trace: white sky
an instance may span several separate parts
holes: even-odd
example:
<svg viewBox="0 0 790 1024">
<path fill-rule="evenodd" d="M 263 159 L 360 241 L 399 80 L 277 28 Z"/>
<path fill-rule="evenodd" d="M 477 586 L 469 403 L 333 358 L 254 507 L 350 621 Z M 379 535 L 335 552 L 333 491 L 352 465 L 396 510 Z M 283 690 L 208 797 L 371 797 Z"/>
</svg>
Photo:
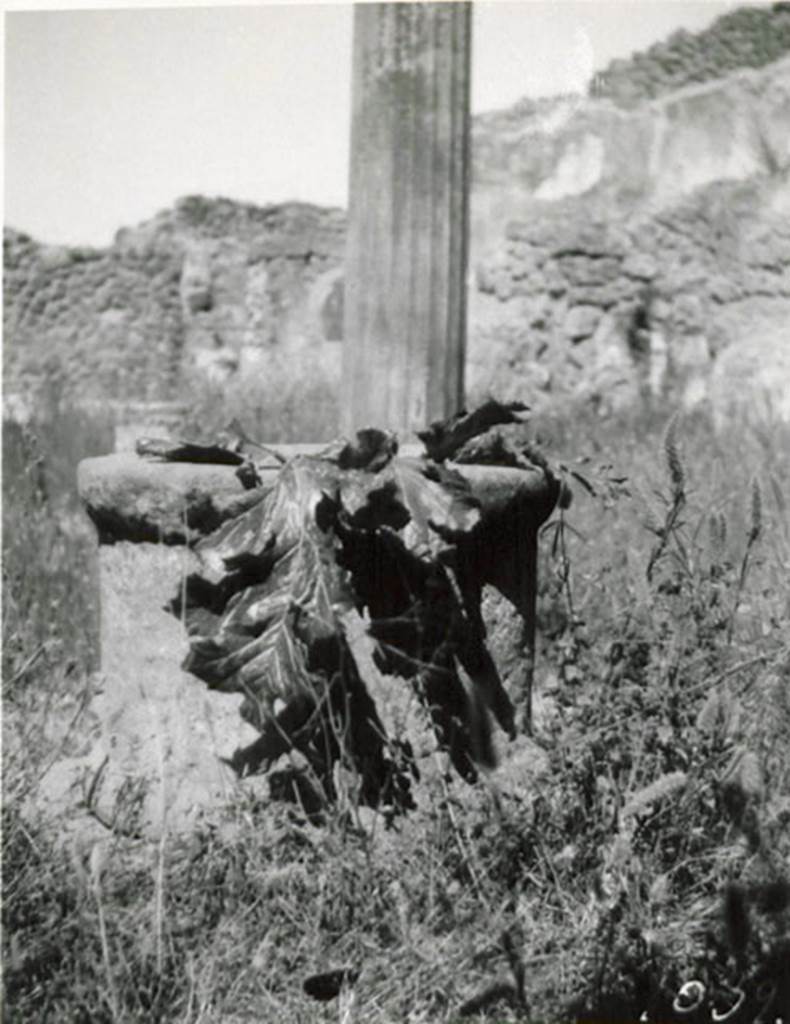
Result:
<svg viewBox="0 0 790 1024">
<path fill-rule="evenodd" d="M 107 245 L 120 226 L 136 224 L 188 194 L 220 195 L 261 204 L 296 199 L 331 205 L 346 204 L 350 93 L 351 7 L 345 3 L 291 4 L 261 6 L 145 7 L 140 3 L 130 9 L 6 11 L 5 22 L 4 222 L 49 243 Z M 518 0 L 477 0 L 474 11 L 472 104 L 474 112 L 505 106 L 526 95 L 537 96 L 584 88 L 591 72 L 665 37 L 680 26 L 698 31 L 737 3 L 708 0 Z"/>
</svg>

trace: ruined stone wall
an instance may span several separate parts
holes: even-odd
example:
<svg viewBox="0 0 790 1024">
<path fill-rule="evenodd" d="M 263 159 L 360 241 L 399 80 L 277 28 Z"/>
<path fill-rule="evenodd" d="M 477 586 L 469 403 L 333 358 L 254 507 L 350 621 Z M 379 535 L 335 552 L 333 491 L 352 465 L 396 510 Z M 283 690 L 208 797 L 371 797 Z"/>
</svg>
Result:
<svg viewBox="0 0 790 1024">
<path fill-rule="evenodd" d="M 6 229 L 4 233 L 4 260 L 3 349 L 5 389 L 21 392 L 72 392 L 86 398 L 110 398 L 134 395 L 143 398 L 161 398 L 179 369 L 183 336 L 179 297 L 180 266 L 169 250 L 158 246 L 144 252 L 42 246 L 22 234 Z"/>
<path fill-rule="evenodd" d="M 741 181 L 780 174 L 790 165 L 790 55 L 763 69 L 740 71 L 724 79 L 685 88 L 625 111 L 609 100 L 590 100 L 572 96 L 525 103 L 476 118 L 473 127 L 473 166 L 472 245 L 479 253 L 499 244 L 509 222 L 522 221 L 555 209 L 560 223 L 567 217 L 562 202 L 578 195 L 612 221 L 662 207 L 670 207 L 695 190 L 718 181 Z"/>
<path fill-rule="evenodd" d="M 193 367 L 215 376 L 256 367 L 272 349 L 311 345 L 321 351 L 326 338 L 338 339 L 338 322 L 342 322 L 335 287 L 344 241 L 344 213 L 296 203 L 262 208 L 228 201 L 188 197 L 144 225 L 119 231 L 113 245 L 105 250 L 44 246 L 9 228 L 4 233 L 4 364 L 6 391 L 25 393 L 55 389 L 81 398 L 116 398 L 163 399 L 178 391 L 179 381 Z"/>
<path fill-rule="evenodd" d="M 537 406 L 566 395 L 592 401 L 608 409 L 626 406 L 642 396 L 673 393 L 690 407 L 708 399 L 716 359 L 730 347 L 763 338 L 762 358 L 769 367 L 780 347 L 790 348 L 790 218 L 788 214 L 788 175 L 772 180 L 714 184 L 663 210 L 617 221 L 605 217 L 579 198 L 509 227 L 505 247 L 479 263 L 471 320 L 469 377 L 472 393 L 525 397 Z"/>
<path fill-rule="evenodd" d="M 737 363 L 740 381 L 745 384 L 743 365 L 729 351 L 749 345 L 759 374 L 756 387 L 782 409 L 790 400 L 790 378 L 783 371 L 790 322 L 788 244 L 790 236 L 790 60 L 785 58 L 759 71 L 743 71 L 723 80 L 688 87 L 627 112 L 604 100 L 581 103 L 565 98 L 491 115 L 476 125 L 476 186 L 473 203 L 473 262 L 477 275 L 471 300 L 468 381 L 473 400 L 490 391 L 501 397 L 526 397 L 535 405 L 575 396 L 614 409 L 646 396 L 668 394 L 690 406 L 713 399 L 713 391 L 732 393 L 726 366 Z M 551 135 L 550 160 L 539 141 Z"/>
<path fill-rule="evenodd" d="M 788 239 L 790 235 L 790 55 L 763 67 L 696 84 L 629 106 L 609 98 L 562 97 L 521 103 L 474 119 L 467 383 L 470 402 L 487 394 L 539 403 L 575 397 L 614 407 L 667 390 L 690 406 L 717 391 L 729 394 L 731 376 L 749 377 L 735 351 L 750 351 L 777 404 L 790 400 L 778 391 L 788 323 Z M 343 313 L 344 212 L 297 203 L 260 207 L 219 199 L 188 197 L 144 224 L 121 230 L 109 250 L 50 248 L 7 229 L 4 238 L 4 392 L 28 393 L 52 379 L 82 398 L 172 398 L 192 370 L 211 378 L 255 379 L 273 366 L 292 377 L 307 366 L 333 389 L 339 374 Z"/>
</svg>

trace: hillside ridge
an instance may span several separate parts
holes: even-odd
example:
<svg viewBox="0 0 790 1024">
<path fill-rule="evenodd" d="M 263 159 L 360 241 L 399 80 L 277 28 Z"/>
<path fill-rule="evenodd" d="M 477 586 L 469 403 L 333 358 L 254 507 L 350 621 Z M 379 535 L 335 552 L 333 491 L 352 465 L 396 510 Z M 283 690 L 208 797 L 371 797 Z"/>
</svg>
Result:
<svg viewBox="0 0 790 1024">
<path fill-rule="evenodd" d="M 779 2 L 769 5 L 740 7 L 719 17 L 707 28 L 695 33 L 682 28 L 643 51 L 633 54 L 630 58 L 614 60 L 590 82 L 590 95 L 610 97 L 615 103 L 626 107 L 645 99 L 652 99 L 690 84 L 705 82 L 723 77 L 741 68 L 761 68 L 780 58 L 790 50 L 790 3 Z"/>
</svg>

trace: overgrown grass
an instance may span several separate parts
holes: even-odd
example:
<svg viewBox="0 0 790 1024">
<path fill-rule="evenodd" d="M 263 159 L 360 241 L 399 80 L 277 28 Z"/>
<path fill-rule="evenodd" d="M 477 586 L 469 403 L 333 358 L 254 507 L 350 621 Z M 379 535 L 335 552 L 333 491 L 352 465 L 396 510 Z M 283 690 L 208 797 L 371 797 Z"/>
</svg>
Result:
<svg viewBox="0 0 790 1024">
<path fill-rule="evenodd" d="M 72 671 L 80 675 L 96 666 L 98 598 L 96 583 L 95 544 L 76 491 L 76 467 L 81 458 L 112 451 L 113 437 L 111 419 L 55 407 L 51 415 L 25 426 L 7 420 L 3 425 L 3 676 L 14 695 L 29 681 L 41 681 L 42 666 L 59 662 L 72 665 Z"/>
<path fill-rule="evenodd" d="M 54 404 L 50 412 L 25 426 L 6 419 L 3 424 L 2 501 L 2 625 L 4 842 L 14 843 L 24 832 L 18 818 L 21 807 L 45 768 L 62 756 L 74 753 L 86 740 L 79 727 L 88 703 L 92 678 L 98 663 L 99 606 L 97 553 L 93 530 L 80 506 L 76 488 L 76 467 L 81 458 L 112 449 L 112 426 L 110 417 L 86 414 Z M 13 876 L 15 857 L 4 857 L 4 887 Z"/>
<path fill-rule="evenodd" d="M 37 820 L 23 808 L 20 780 L 51 754 L 35 737 L 40 703 L 25 701 L 9 725 L 30 740 L 5 744 L 3 953 L 8 1021 L 308 1021 L 336 1019 L 336 1002 L 320 1007 L 301 990 L 305 976 L 333 967 L 357 968 L 355 1020 L 372 1022 L 482 1020 L 603 1021 L 672 1020 L 671 1002 L 682 982 L 697 978 L 720 997 L 738 985 L 748 993 L 744 1021 L 776 1018 L 790 997 L 778 968 L 790 955 L 790 751 L 790 522 L 790 435 L 785 428 L 715 437 L 702 417 L 669 422 L 668 412 L 641 421 L 535 423 L 550 452 L 596 487 L 594 497 L 574 478 L 575 505 L 546 528 L 543 541 L 536 737 L 506 752 L 502 769 L 473 787 L 449 778 L 439 757 L 424 762 L 417 809 L 390 828 L 352 804 L 331 810 L 322 826 L 310 824 L 296 808 L 248 799 L 189 834 L 150 844 L 112 835 L 88 848 L 58 842 L 58 823 Z M 91 668 L 90 658 L 73 653 L 70 675 L 41 657 L 21 676 L 18 669 L 51 634 L 74 652 L 86 650 L 87 609 L 61 581 L 70 575 L 85 586 L 84 561 L 60 536 L 52 519 L 53 498 L 35 498 L 29 453 L 16 464 L 13 479 L 27 498 L 9 506 L 3 537 L 15 602 L 7 613 L 13 656 L 5 701 L 19 703 L 21 693 L 65 694 Z M 274 441 L 268 417 L 260 436 Z"/>
<path fill-rule="evenodd" d="M 338 383 L 323 366 L 310 364 L 308 355 L 296 354 L 288 361 L 270 360 L 258 377 L 253 373 L 229 382 L 215 383 L 199 377 L 183 389 L 182 397 L 188 408 L 182 430 L 184 436 L 196 441 L 214 441 L 235 419 L 252 440 L 266 443 L 321 442 L 337 438 L 339 418 Z"/>
</svg>

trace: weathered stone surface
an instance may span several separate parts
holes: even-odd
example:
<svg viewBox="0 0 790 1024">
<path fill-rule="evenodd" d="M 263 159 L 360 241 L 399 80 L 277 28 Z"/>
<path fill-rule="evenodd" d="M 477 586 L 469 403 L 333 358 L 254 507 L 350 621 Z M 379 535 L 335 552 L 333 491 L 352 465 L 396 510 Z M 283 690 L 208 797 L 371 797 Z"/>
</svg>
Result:
<svg viewBox="0 0 790 1024">
<path fill-rule="evenodd" d="M 783 171 L 790 169 L 790 133 L 786 130 L 790 117 L 790 79 L 779 77 L 760 81 L 759 86 L 761 93 L 758 111 L 758 127 L 770 159 L 778 170 Z"/>
<path fill-rule="evenodd" d="M 192 366 L 205 380 L 215 383 L 221 383 L 227 381 L 238 369 L 243 356 L 240 350 L 224 345 L 218 345 L 211 347 L 202 347 L 192 352 Z"/>
<path fill-rule="evenodd" d="M 35 390 L 56 370 L 67 396 L 81 398 L 167 398 L 183 369 L 194 365 L 194 353 L 219 348 L 241 368 L 241 349 L 256 344 L 271 354 L 273 344 L 315 349 L 313 363 L 320 364 L 325 328 L 310 306 L 311 288 L 324 272 L 340 267 L 344 247 L 345 213 L 298 202 L 258 207 L 228 200 L 188 197 L 138 227 L 121 229 L 108 249 L 90 250 L 58 247 L 56 260 L 45 248 L 23 234 L 7 229 L 4 236 L 4 333 L 7 381 L 13 378 L 23 390 Z"/>
<path fill-rule="evenodd" d="M 648 253 L 635 251 L 628 254 L 622 264 L 622 273 L 626 276 L 634 279 L 648 281 L 653 279 L 657 274 L 657 262 L 655 256 Z"/>
<path fill-rule="evenodd" d="M 743 180 L 753 175 L 773 174 L 786 167 L 789 111 L 785 99 L 790 79 L 790 60 L 786 57 L 758 70 L 743 70 L 703 84 L 693 84 L 626 111 L 594 98 L 568 105 L 567 97 L 521 103 L 509 109 L 479 116 L 473 126 L 474 179 L 480 202 L 480 213 L 473 211 L 473 248 L 484 252 L 510 221 L 534 221 L 537 201 L 542 209 L 556 209 L 568 201 L 602 202 L 606 220 L 635 205 L 671 202 L 701 186 L 724 180 Z"/>
<path fill-rule="evenodd" d="M 603 172 L 604 158 L 604 144 L 600 137 L 590 132 L 584 132 L 568 144 L 550 176 L 542 181 L 535 193 L 535 197 L 542 200 L 554 200 L 586 193 L 599 183 Z"/>
<path fill-rule="evenodd" d="M 570 285 L 585 286 L 603 286 L 617 280 L 621 272 L 621 261 L 613 256 L 593 256 L 580 254 L 563 255 L 558 258 L 558 268 Z"/>
<path fill-rule="evenodd" d="M 718 83 L 685 90 L 662 104 L 661 113 L 664 130 L 657 134 L 654 155 L 655 176 L 654 195 L 661 201 L 669 200 L 715 181 L 747 179 L 766 170 L 766 154 L 755 119 L 753 96 L 745 89 L 722 89 Z"/>
<path fill-rule="evenodd" d="M 579 305 L 588 305 L 597 307 L 601 310 L 608 310 L 613 306 L 633 300 L 636 293 L 633 281 L 621 277 L 608 283 L 601 285 L 576 286 L 569 288 L 566 294 L 567 301 L 570 306 Z"/>
<path fill-rule="evenodd" d="M 197 558 L 188 547 L 169 547 L 158 544 L 120 542 L 99 548 L 102 667 L 87 711 L 92 727 L 82 750 L 59 762 L 41 778 L 30 811 L 57 816 L 64 822 L 64 837 L 99 838 L 121 835 L 149 839 L 194 828 L 197 821 L 218 812 L 241 790 L 237 775 L 225 764 L 237 747 L 247 745 L 257 733 L 240 718 L 241 695 L 213 692 L 179 668 L 187 650 L 187 636 L 181 622 L 165 610 L 186 574 L 197 569 Z"/>
<path fill-rule="evenodd" d="M 525 396 L 538 405 L 547 400 L 528 383 L 525 369 L 538 353 L 551 374 L 551 403 L 571 394 L 643 395 L 642 381 L 653 394 L 663 390 L 688 402 L 708 395 L 716 354 L 750 336 L 750 328 L 737 309 L 760 306 L 777 331 L 783 322 L 777 303 L 790 296 L 790 182 L 786 169 L 790 130 L 790 57 L 767 66 L 685 88 L 624 112 L 596 99 L 574 106 L 557 100 L 528 103 L 478 119 L 474 129 L 477 188 L 485 191 L 485 210 L 509 214 L 516 222 L 474 218 L 474 243 L 488 253 L 479 272 L 480 287 L 500 299 L 501 308 L 495 319 L 484 300 L 470 303 L 469 379 L 472 395 L 515 393 L 513 380 L 523 380 Z M 604 154 L 598 183 L 582 195 L 565 194 L 549 200 L 543 184 L 557 181 L 557 168 L 579 150 L 579 139 L 591 134 L 602 141 Z M 569 352 L 567 345 L 591 336 L 595 309 L 612 317 L 603 346 L 586 343 Z M 646 377 L 640 364 L 640 337 L 660 338 L 665 354 L 656 353 Z M 542 295 L 550 300 L 539 316 L 526 318 L 524 298 Z M 662 359 L 667 369 L 660 389 L 655 377 Z M 696 354 L 707 351 L 706 365 L 690 351 L 689 338 Z M 505 237 L 498 247 L 491 243 L 496 232 Z M 511 158 L 520 153 L 517 173 Z"/>
<path fill-rule="evenodd" d="M 345 297 L 342 271 L 339 268 L 328 272 L 319 279 L 313 289 L 312 296 L 322 327 L 324 338 L 331 342 L 341 342 L 343 338 L 343 326 Z"/>
<path fill-rule="evenodd" d="M 523 678 L 524 636 L 524 622 L 513 606 L 491 587 L 485 586 L 483 592 L 481 611 L 486 628 L 487 642 L 503 682 L 512 700 L 517 699 Z"/>
<path fill-rule="evenodd" d="M 265 488 L 246 490 L 232 466 L 168 462 L 142 458 L 130 452 L 82 460 L 78 468 L 78 489 L 89 515 L 95 524 L 102 542 L 111 543 L 117 540 L 147 541 L 177 544 L 195 540 L 259 500 Z"/>
<path fill-rule="evenodd" d="M 190 316 L 200 312 L 208 312 L 212 306 L 211 267 L 211 259 L 209 246 L 193 243 L 188 246 L 184 256 L 180 282 L 181 297 L 186 315 Z"/>
<path fill-rule="evenodd" d="M 594 209 L 586 210 L 586 202 L 554 204 L 554 216 L 571 226 L 559 227 L 552 238 L 539 219 L 511 227 L 507 261 L 490 258 L 490 266 L 496 266 L 496 296 L 512 296 L 501 301 L 495 318 L 483 299 L 472 301 L 469 378 L 473 394 L 516 395 L 515 380 L 522 381 L 525 397 L 538 406 L 547 401 L 524 372 L 537 353 L 551 374 L 551 402 L 568 395 L 585 396 L 618 396 L 615 405 L 624 408 L 626 395 L 639 402 L 644 393 L 669 393 L 688 404 L 698 404 L 707 397 L 717 353 L 754 334 L 748 319 L 737 311 L 748 308 L 775 331 L 787 322 L 784 304 L 790 296 L 790 182 L 785 175 L 742 183 L 715 183 L 664 209 L 650 210 L 602 226 Z M 612 314 L 603 349 L 588 342 L 604 314 Z M 653 338 L 663 349 L 645 369 L 640 338 Z M 539 315 L 532 316 L 524 300 L 543 297 Z M 584 341 L 571 356 L 564 347 Z M 657 378 L 660 363 L 665 367 L 662 383 Z"/>
<path fill-rule="evenodd" d="M 634 404 L 640 394 L 640 375 L 629 351 L 621 318 L 607 313 L 601 319 L 593 338 L 586 342 L 588 362 L 583 376 L 577 386 L 577 397 L 592 404 L 603 413 L 619 412 Z"/>
<path fill-rule="evenodd" d="M 577 305 L 570 308 L 565 318 L 563 327 L 565 335 L 573 342 L 581 341 L 590 336 L 594 333 L 601 316 L 601 310 L 597 306 L 589 305 Z"/>
<path fill-rule="evenodd" d="M 712 373 L 710 387 L 710 398 L 716 430 L 724 430 L 731 426 L 740 426 L 744 423 L 765 424 L 778 420 L 790 423 L 790 301 L 784 306 L 785 318 L 784 325 L 757 315 L 751 316 L 751 332 L 727 347 L 717 358 Z M 748 308 L 742 312 L 748 316 Z"/>
<path fill-rule="evenodd" d="M 354 13 L 351 162 L 345 280 L 341 429 L 347 433 L 374 424 L 406 434 L 458 412 L 463 407 L 466 334 L 466 290 L 469 159 L 470 3 L 357 4 Z"/>
<path fill-rule="evenodd" d="M 95 802 L 102 819 L 151 834 L 188 825 L 206 808 L 229 799 L 238 785 L 235 775 L 221 760 L 231 757 L 236 747 L 251 741 L 255 733 L 239 716 L 242 695 L 214 693 L 179 668 L 187 649 L 187 638 L 181 622 L 164 610 L 187 573 L 196 569 L 196 558 L 188 548 L 123 542 L 100 548 L 102 691 L 92 704 L 100 724 L 99 749 L 108 757 L 104 769 L 96 778 Z"/>
<path fill-rule="evenodd" d="M 277 463 L 257 469 L 263 483 L 254 489 L 245 489 L 234 466 L 163 461 L 130 453 L 120 453 L 82 460 L 78 468 L 78 490 L 88 513 L 98 528 L 100 542 L 111 544 L 118 541 L 154 542 L 168 545 L 189 543 L 217 528 L 222 522 L 239 514 L 260 500 L 275 481 L 278 471 Z M 485 513 L 519 497 L 540 507 L 547 495 L 543 472 L 462 463 L 455 467 L 469 482 Z M 290 456 L 315 453 L 326 446 L 304 443 L 279 447 Z M 402 454 L 413 457 L 422 453 L 422 445 L 403 445 L 400 450 Z"/>
</svg>

